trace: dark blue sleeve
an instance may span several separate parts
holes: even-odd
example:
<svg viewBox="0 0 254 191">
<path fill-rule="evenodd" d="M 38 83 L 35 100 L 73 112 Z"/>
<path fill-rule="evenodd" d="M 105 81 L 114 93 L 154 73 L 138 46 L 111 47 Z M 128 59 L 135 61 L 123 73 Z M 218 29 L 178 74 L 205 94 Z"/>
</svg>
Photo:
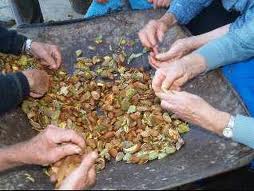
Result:
<svg viewBox="0 0 254 191">
<path fill-rule="evenodd" d="M 18 106 L 29 94 L 30 90 L 28 81 L 24 74 L 20 72 L 16 72 L 18 73 L 6 74 L 0 74 L 0 114 L 1 114 L 10 110 Z"/>
<path fill-rule="evenodd" d="M 25 36 L 21 35 L 20 35 L 15 31 L 11 30 L 9 31 L 6 29 L 0 26 L 0 52 L 14 54 L 19 54 L 23 51 L 22 50 L 23 45 L 27 38 Z"/>
</svg>

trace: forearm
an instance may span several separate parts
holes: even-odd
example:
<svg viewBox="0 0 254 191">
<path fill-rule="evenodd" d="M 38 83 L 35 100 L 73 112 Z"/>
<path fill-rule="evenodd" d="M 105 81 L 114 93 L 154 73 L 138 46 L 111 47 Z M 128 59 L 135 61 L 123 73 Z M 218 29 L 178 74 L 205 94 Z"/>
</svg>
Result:
<svg viewBox="0 0 254 191">
<path fill-rule="evenodd" d="M 242 28 L 236 31 L 231 31 L 229 32 L 225 35 L 217 39 L 212 41 L 195 51 L 195 53 L 202 55 L 206 60 L 207 65 L 209 70 L 215 69 L 219 67 L 224 65 L 236 63 L 250 58 L 253 57 L 254 53 L 254 43 L 253 45 L 254 37 L 254 27 L 253 22 L 250 22 L 242 27 Z"/>
<path fill-rule="evenodd" d="M 26 159 L 26 154 L 25 143 L 21 143 L 14 145 L 5 147 L 0 149 L 0 171 L 3 171 L 8 169 L 26 164 L 27 164 Z"/>
<path fill-rule="evenodd" d="M 231 25 L 226 25 L 224 26 L 223 26 L 207 33 L 195 36 L 189 37 L 190 40 L 192 45 L 193 49 L 197 49 L 214 40 L 221 37 L 226 34 L 229 30 L 229 26 Z"/>
<path fill-rule="evenodd" d="M 25 37 L 26 36 L 20 35 L 15 31 L 9 31 L 6 29 L 2 27 L 0 27 L 0 52 L 7 53 L 16 54 L 20 54 L 22 51 L 23 46 L 27 38 Z"/>
<path fill-rule="evenodd" d="M 167 12 L 158 20 L 160 21 L 165 24 L 165 25 L 168 29 L 170 28 L 177 23 L 177 21 L 174 15 L 168 12 Z"/>
</svg>

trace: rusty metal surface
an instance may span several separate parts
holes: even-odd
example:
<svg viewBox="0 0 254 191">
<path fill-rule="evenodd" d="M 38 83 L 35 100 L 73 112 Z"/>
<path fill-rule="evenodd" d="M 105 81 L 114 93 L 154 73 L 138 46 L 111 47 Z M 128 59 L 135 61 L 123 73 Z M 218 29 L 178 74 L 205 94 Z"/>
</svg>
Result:
<svg viewBox="0 0 254 191">
<path fill-rule="evenodd" d="M 98 180 L 95 189 L 165 189 L 171 188 L 238 168 L 248 163 L 254 156 L 254 152 L 250 149 L 244 146 L 225 139 L 197 127 L 192 126 L 191 132 L 184 136 L 186 144 L 179 152 L 160 161 L 155 161 L 145 165 L 134 165 L 112 162 L 108 163 L 105 170 L 98 174 Z M 22 29 L 20 31 L 34 39 L 58 44 L 62 49 L 66 66 L 70 69 L 73 58 L 73 52 L 78 49 L 82 49 L 86 57 L 87 56 L 96 54 L 101 55 L 109 53 L 109 45 L 116 47 L 121 37 L 126 36 L 129 38 L 137 39 L 137 31 L 152 18 L 159 18 L 163 13 L 159 11 L 147 11 L 145 12 L 128 12 L 115 14 L 111 16 L 99 18 L 94 20 L 59 26 L 53 26 Z M 211 104 L 219 109 L 233 113 L 237 113 L 246 114 L 244 107 L 232 89 L 218 72 L 212 72 L 205 76 L 200 76 L 186 85 L 185 89 L 201 96 Z M 47 177 L 42 172 L 41 168 L 37 167 L 24 167 L 21 169 L 14 169 L 0 174 L 0 189 L 48 189 L 52 187 Z M 0 118 L 0 144 L 12 144 L 26 139 L 34 135 L 24 115 L 19 109 Z M 177 25 L 168 33 L 164 44 L 164 48 L 168 47 L 173 41 L 186 35 Z M 99 34 L 103 34 L 105 43 L 98 48 L 96 52 L 91 51 L 87 47 L 94 44 L 94 39 Z M 146 58 L 136 60 L 133 66 L 142 65 L 149 69 Z M 26 172 L 30 173 L 35 179 L 35 183 L 32 183 L 25 179 L 24 174 Z M 141 51 L 141 46 L 140 44 L 133 48 L 131 48 L 126 52 L 137 51 Z"/>
</svg>

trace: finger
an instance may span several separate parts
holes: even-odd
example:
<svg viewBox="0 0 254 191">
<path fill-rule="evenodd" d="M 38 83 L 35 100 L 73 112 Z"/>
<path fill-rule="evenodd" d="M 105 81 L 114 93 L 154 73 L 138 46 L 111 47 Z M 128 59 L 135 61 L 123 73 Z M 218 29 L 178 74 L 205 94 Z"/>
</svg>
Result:
<svg viewBox="0 0 254 191">
<path fill-rule="evenodd" d="M 98 157 L 98 153 L 96 152 L 92 152 L 90 153 L 86 155 L 85 155 L 81 163 L 80 168 L 84 171 L 88 172 L 93 166 L 94 165 L 96 160 Z"/>
<path fill-rule="evenodd" d="M 164 37 L 164 33 L 165 34 L 162 28 L 160 26 L 157 31 L 157 37 L 160 42 L 162 42 Z"/>
<path fill-rule="evenodd" d="M 175 53 L 170 50 L 164 53 L 158 54 L 156 55 L 156 59 L 162 61 L 167 61 L 173 59 L 175 57 Z"/>
<path fill-rule="evenodd" d="M 44 56 L 41 57 L 42 63 L 42 64 L 47 66 L 51 69 L 52 69 L 57 66 L 56 62 L 55 61 L 51 55 L 47 52 L 46 52 L 42 54 Z"/>
<path fill-rule="evenodd" d="M 67 143 L 70 142 L 75 144 L 82 148 L 86 147 L 85 146 L 85 142 L 84 139 L 75 132 L 75 131 L 67 129 L 69 130 L 67 130 L 58 128 L 57 133 L 55 135 L 55 143 L 59 144 L 63 143 Z"/>
<path fill-rule="evenodd" d="M 162 83 L 161 88 L 164 92 L 165 91 L 169 90 L 172 85 L 177 78 L 178 76 L 177 77 L 175 73 L 170 74 L 172 73 L 168 73 L 165 79 Z"/>
<path fill-rule="evenodd" d="M 39 98 L 43 97 L 43 95 L 31 92 L 30 91 L 30 96 L 34 98 Z"/>
<path fill-rule="evenodd" d="M 184 77 L 178 79 L 174 82 L 172 86 L 179 87 L 183 86 L 187 80 L 187 79 L 184 75 Z"/>
<path fill-rule="evenodd" d="M 160 70 L 157 70 L 153 79 L 152 84 L 152 88 L 153 88 L 155 92 L 157 92 L 161 91 L 161 88 L 162 84 L 166 77 L 164 73 L 159 69 Z"/>
<path fill-rule="evenodd" d="M 149 40 L 148 40 L 146 32 L 145 32 L 143 28 L 142 32 L 141 30 L 138 35 L 139 35 L 139 38 L 141 42 L 144 47 L 151 48 L 152 46 Z"/>
<path fill-rule="evenodd" d="M 153 50 L 154 56 L 156 56 L 159 52 L 157 44 L 156 46 L 152 48 Z"/>
<path fill-rule="evenodd" d="M 170 3 L 171 0 L 164 0 L 163 7 L 169 7 Z"/>
<path fill-rule="evenodd" d="M 169 102 L 164 100 L 162 100 L 161 103 L 161 107 L 166 110 L 171 111 L 173 111 L 174 106 L 172 106 L 174 105 Z"/>
<path fill-rule="evenodd" d="M 161 8 L 163 6 L 164 0 L 158 0 L 157 5 L 158 8 Z"/>
<path fill-rule="evenodd" d="M 82 151 L 80 147 L 76 145 L 72 144 L 64 144 L 62 145 L 57 147 L 54 151 L 54 153 L 52 153 L 54 157 L 52 157 L 57 159 L 57 161 L 67 156 L 78 154 L 80 154 Z"/>
<path fill-rule="evenodd" d="M 149 63 L 154 69 L 158 69 L 159 67 L 156 62 L 156 61 L 152 56 L 148 56 Z"/>
<path fill-rule="evenodd" d="M 95 165 L 93 165 L 93 167 L 89 170 L 87 178 L 88 182 L 87 180 L 87 186 L 88 188 L 93 186 L 94 184 L 95 186 L 96 180 L 96 174 Z"/>
<path fill-rule="evenodd" d="M 157 41 L 156 36 L 157 30 L 154 26 L 155 23 L 153 23 L 149 28 L 148 30 L 147 28 L 146 34 L 147 38 L 151 45 L 151 47 L 155 47 L 157 45 Z"/>
<path fill-rule="evenodd" d="M 158 0 L 153 0 L 153 6 L 155 10 L 157 8 L 157 4 Z"/>
<path fill-rule="evenodd" d="M 57 46 L 54 46 L 53 49 L 53 56 L 55 60 L 56 64 L 56 67 L 53 69 L 58 69 L 62 63 L 62 56 L 60 50 Z"/>
<path fill-rule="evenodd" d="M 50 180 L 53 184 L 54 183 L 57 181 L 57 178 L 55 174 L 54 174 L 50 176 Z"/>
</svg>

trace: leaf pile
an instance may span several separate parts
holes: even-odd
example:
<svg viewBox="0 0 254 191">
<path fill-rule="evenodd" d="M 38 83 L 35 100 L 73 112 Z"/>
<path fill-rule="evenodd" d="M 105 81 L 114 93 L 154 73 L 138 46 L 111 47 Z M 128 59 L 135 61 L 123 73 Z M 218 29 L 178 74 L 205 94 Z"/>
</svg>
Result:
<svg viewBox="0 0 254 191">
<path fill-rule="evenodd" d="M 122 64 L 127 61 L 123 55 L 113 55 L 111 56 L 87 58 L 82 57 L 77 60 L 75 73 L 71 76 L 67 75 L 66 71 L 60 70 L 52 74 L 52 81 L 50 90 L 41 100 L 30 98 L 22 103 L 22 109 L 27 115 L 33 128 L 38 131 L 42 131 L 47 125 L 52 124 L 56 125 L 62 128 L 68 128 L 73 129 L 82 135 L 87 145 L 85 153 L 97 149 L 100 157 L 97 161 L 97 170 L 101 170 L 105 168 L 106 161 L 113 159 L 117 161 L 124 161 L 127 163 L 144 164 L 152 160 L 164 158 L 180 149 L 183 144 L 180 134 L 189 131 L 188 125 L 161 109 L 160 105 L 160 101 L 155 95 L 151 87 L 151 78 L 149 73 L 139 69 L 127 68 Z M 51 166 L 49 174 L 57 176 L 57 188 L 66 176 L 76 167 L 80 164 L 81 156 L 76 155 L 67 157 L 56 164 Z M 10 72 L 13 66 L 15 70 L 28 68 L 23 66 L 33 65 L 29 57 L 13 57 L 11 62 L 7 60 L 10 56 L 1 56 L 1 60 L 8 65 L 1 65 L 1 69 Z M 26 63 L 21 62 L 22 58 Z"/>
</svg>

